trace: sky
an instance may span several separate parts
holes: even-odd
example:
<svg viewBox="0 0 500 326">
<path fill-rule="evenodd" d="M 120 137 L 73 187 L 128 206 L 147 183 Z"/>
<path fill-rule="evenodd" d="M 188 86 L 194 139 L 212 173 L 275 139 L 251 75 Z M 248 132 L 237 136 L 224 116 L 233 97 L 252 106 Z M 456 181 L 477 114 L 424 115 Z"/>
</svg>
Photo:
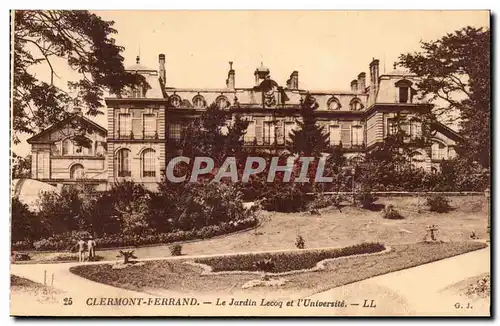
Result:
<svg viewBox="0 0 500 326">
<path fill-rule="evenodd" d="M 157 70 L 159 53 L 166 54 L 167 85 L 175 87 L 212 88 L 224 88 L 230 60 L 236 72 L 236 87 L 253 87 L 255 68 L 262 63 L 270 69 L 271 77 L 283 86 L 293 70 L 299 70 L 299 88 L 314 90 L 348 90 L 351 81 L 361 72 L 368 72 L 368 66 L 373 58 L 380 59 L 380 73 L 392 71 L 393 64 L 401 53 L 420 51 L 420 41 L 430 41 L 466 26 L 489 27 L 489 12 L 485 11 L 95 11 L 102 19 L 115 21 L 114 28 L 119 32 L 114 36 L 117 45 L 124 46 L 125 67 L 134 64 L 136 56 L 140 54 L 141 64 Z M 58 85 L 64 86 L 74 75 L 62 62 L 58 62 Z M 23 156 L 29 154 L 29 146 L 24 142 L 13 146 L 13 150 Z M 48 67 L 36 67 L 37 77 L 48 76 Z M 93 119 L 107 128 L 104 115 Z"/>
</svg>

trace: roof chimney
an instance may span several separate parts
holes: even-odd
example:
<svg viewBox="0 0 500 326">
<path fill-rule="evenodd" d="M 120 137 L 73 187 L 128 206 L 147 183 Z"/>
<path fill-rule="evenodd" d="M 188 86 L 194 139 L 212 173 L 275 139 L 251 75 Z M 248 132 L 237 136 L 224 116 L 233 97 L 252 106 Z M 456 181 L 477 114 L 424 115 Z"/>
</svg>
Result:
<svg viewBox="0 0 500 326">
<path fill-rule="evenodd" d="M 356 80 L 352 80 L 351 83 L 351 91 L 355 93 L 359 92 L 358 91 L 358 81 Z"/>
<path fill-rule="evenodd" d="M 232 89 L 236 88 L 235 87 L 235 70 L 233 70 L 232 65 L 233 67 L 233 62 L 231 61 L 229 61 L 229 65 L 230 65 L 228 73 L 228 79 L 227 77 L 226 84 L 227 88 Z"/>
<path fill-rule="evenodd" d="M 374 97 L 375 96 L 376 96 L 378 90 L 379 78 L 379 60 L 374 58 L 370 64 L 370 91 Z"/>
<path fill-rule="evenodd" d="M 299 75 L 298 71 L 293 71 L 290 76 L 289 80 L 287 82 L 287 87 L 290 89 L 294 90 L 298 90 L 299 88 Z"/>
<path fill-rule="evenodd" d="M 358 88 L 359 92 L 364 93 L 365 93 L 366 89 L 366 74 L 365 72 L 361 72 L 358 76 Z"/>
<path fill-rule="evenodd" d="M 165 61 L 165 54 L 159 54 L 159 77 L 163 84 L 166 84 L 166 78 Z"/>
</svg>

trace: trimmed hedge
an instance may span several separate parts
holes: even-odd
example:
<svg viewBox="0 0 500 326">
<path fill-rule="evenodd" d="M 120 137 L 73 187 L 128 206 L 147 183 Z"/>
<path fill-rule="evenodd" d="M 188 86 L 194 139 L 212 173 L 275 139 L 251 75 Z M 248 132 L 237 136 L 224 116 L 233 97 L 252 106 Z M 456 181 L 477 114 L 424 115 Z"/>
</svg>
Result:
<svg viewBox="0 0 500 326">
<path fill-rule="evenodd" d="M 364 243 L 356 245 L 337 249 L 308 251 L 251 254 L 215 257 L 199 259 L 195 260 L 196 263 L 206 264 L 211 266 L 214 272 L 225 271 L 259 271 L 257 262 L 267 260 L 273 262 L 274 266 L 271 272 L 275 273 L 286 272 L 295 270 L 310 269 L 316 266 L 317 263 L 323 260 L 361 254 L 375 253 L 385 250 L 384 244 L 379 243 Z"/>
<path fill-rule="evenodd" d="M 121 247 L 127 247 L 170 243 L 198 239 L 205 239 L 242 230 L 258 225 L 258 218 L 251 217 L 239 221 L 223 222 L 218 225 L 212 225 L 201 228 L 197 230 L 182 231 L 177 231 L 169 233 L 164 233 L 144 235 L 137 234 L 131 235 L 123 235 L 119 234 L 113 235 L 106 235 L 95 239 L 98 249 Z M 32 243 L 25 241 L 16 242 L 12 246 L 12 250 L 23 251 L 31 250 L 44 251 L 67 251 L 72 248 L 76 240 L 75 238 L 67 235 L 60 235 L 40 240 Z"/>
</svg>

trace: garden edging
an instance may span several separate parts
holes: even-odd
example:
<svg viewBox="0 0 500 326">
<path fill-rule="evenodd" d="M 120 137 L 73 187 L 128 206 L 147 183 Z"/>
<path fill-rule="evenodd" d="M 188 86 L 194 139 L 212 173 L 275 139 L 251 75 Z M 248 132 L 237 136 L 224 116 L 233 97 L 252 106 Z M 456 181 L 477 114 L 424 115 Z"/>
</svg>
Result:
<svg viewBox="0 0 500 326">
<path fill-rule="evenodd" d="M 326 269 L 326 263 L 335 260 L 366 256 L 371 255 L 377 255 L 384 254 L 390 252 L 392 248 L 384 245 L 385 249 L 381 251 L 373 253 L 359 254 L 347 256 L 333 258 L 329 258 L 322 260 L 317 263 L 315 267 L 308 269 L 295 270 L 291 271 L 275 273 L 270 273 L 266 272 L 265 275 L 272 276 L 285 276 L 308 272 L 314 272 L 321 271 Z M 262 275 L 264 272 L 254 271 L 225 271 L 213 272 L 212 266 L 205 264 L 201 263 L 197 263 L 193 261 L 187 261 L 183 263 L 185 264 L 202 268 L 203 272 L 199 275 L 205 276 L 216 275 L 233 275 L 237 274 L 242 275 Z M 320 248 L 323 250 L 334 250 L 340 248 Z M 295 252 L 304 252 L 304 250 L 298 250 Z M 320 250 L 321 249 L 311 249 L 310 251 L 316 250 Z"/>
</svg>

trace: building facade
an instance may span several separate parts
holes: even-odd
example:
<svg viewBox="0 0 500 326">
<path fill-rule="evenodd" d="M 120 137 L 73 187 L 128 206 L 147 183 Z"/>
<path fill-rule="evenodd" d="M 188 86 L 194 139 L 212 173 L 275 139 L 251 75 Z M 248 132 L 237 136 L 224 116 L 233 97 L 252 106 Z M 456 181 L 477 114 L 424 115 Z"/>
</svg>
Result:
<svg viewBox="0 0 500 326">
<path fill-rule="evenodd" d="M 245 145 L 267 148 L 285 148 L 290 132 L 297 127 L 301 102 L 308 92 L 318 104 L 316 112 L 318 124 L 324 127 L 332 146 L 342 143 L 350 160 L 362 160 L 364 152 L 380 142 L 393 131 L 396 117 L 402 117 L 406 122 L 403 127 L 411 137 L 419 137 L 422 132 L 422 117 L 432 109 L 432 105 L 417 101 L 416 76 L 407 72 L 394 70 L 380 75 L 378 60 L 374 59 L 369 65 L 369 73 L 361 72 L 350 84 L 350 89 L 325 91 L 306 90 L 300 88 L 298 71 L 293 71 L 284 86 L 272 79 L 270 69 L 261 64 L 254 72 L 255 84 L 248 87 L 236 87 L 236 71 L 230 61 L 224 88 L 177 88 L 168 84 L 165 54 L 160 54 L 158 70 L 142 66 L 139 61 L 128 70 L 145 75 L 151 87 L 131 90 L 119 97 L 107 98 L 108 114 L 108 181 L 127 179 L 146 184 L 158 181 L 160 172 L 166 167 L 165 143 L 180 139 L 182 131 L 192 118 L 198 115 L 213 103 L 233 114 L 238 113 L 250 123 L 244 137 Z M 456 144 L 460 137 L 457 133 L 439 122 L 431 126 L 433 135 L 432 146 L 416 150 L 413 154 L 416 165 L 430 171 L 436 168 L 442 160 L 454 158 Z"/>
<path fill-rule="evenodd" d="M 99 190 L 105 190 L 107 186 L 107 171 L 106 156 L 107 148 L 106 141 L 107 133 L 106 129 L 83 116 L 81 112 L 77 107 L 74 114 L 59 123 L 55 124 L 27 140 L 31 147 L 32 163 L 31 172 L 32 178 L 58 187 L 78 183 L 84 183 L 95 186 Z"/>
<path fill-rule="evenodd" d="M 55 145 L 63 146 L 66 138 L 45 131 L 31 139 L 33 151 L 33 178 L 52 183 L 52 179 L 73 180 L 82 165 L 87 176 L 92 176 L 108 184 L 124 181 L 133 181 L 155 190 L 165 168 L 168 143 L 180 139 L 182 131 L 194 117 L 199 116 L 212 102 L 227 111 L 229 116 L 239 114 L 250 123 L 243 139 L 246 147 L 285 149 L 290 132 L 297 127 L 296 121 L 300 118 L 300 108 L 306 94 L 311 94 L 318 106 L 315 112 L 318 123 L 328 135 L 332 147 L 342 143 L 349 161 L 362 160 L 366 151 L 382 141 L 394 130 L 397 118 L 400 127 L 400 118 L 404 121 L 403 127 L 409 136 L 417 138 L 422 134 L 422 117 L 432 109 L 432 105 L 418 100 L 417 77 L 407 72 L 395 70 L 388 73 L 379 74 L 379 60 L 373 59 L 369 66 L 369 73 L 360 72 L 346 90 L 317 91 L 300 88 L 299 71 L 293 71 L 283 85 L 271 78 L 270 69 L 261 64 L 253 71 L 255 84 L 247 87 L 236 87 L 236 70 L 230 61 L 225 86 L 220 88 L 176 88 L 168 83 L 165 54 L 160 54 L 158 69 L 149 68 L 140 64 L 140 58 L 136 57 L 136 64 L 126 69 L 130 72 L 144 75 L 149 85 L 127 90 L 118 96 L 106 98 L 108 129 L 94 135 L 93 142 L 105 142 L 107 146 L 104 156 L 96 156 L 96 150 L 80 156 L 73 154 L 66 157 L 61 146 L 54 151 Z M 432 131 L 432 146 L 416 149 L 412 156 L 415 165 L 429 171 L 438 168 L 440 161 L 455 157 L 455 147 L 461 136 L 441 123 L 433 123 L 430 127 Z"/>
</svg>

